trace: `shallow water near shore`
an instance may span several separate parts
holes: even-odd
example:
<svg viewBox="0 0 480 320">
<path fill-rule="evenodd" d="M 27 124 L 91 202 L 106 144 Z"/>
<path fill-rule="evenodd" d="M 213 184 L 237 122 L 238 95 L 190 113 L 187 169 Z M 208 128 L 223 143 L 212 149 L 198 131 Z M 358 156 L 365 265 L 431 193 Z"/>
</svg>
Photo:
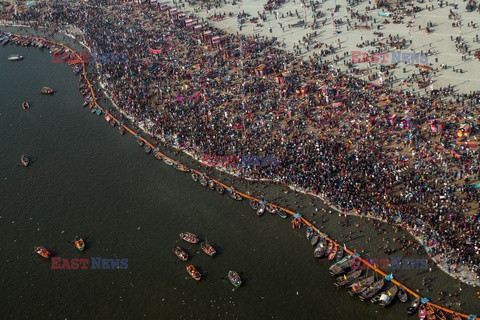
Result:
<svg viewBox="0 0 480 320">
<path fill-rule="evenodd" d="M 335 290 L 328 269 L 330 262 L 314 260 L 311 247 L 302 231 L 292 231 L 289 222 L 268 214 L 258 219 L 246 201 L 237 202 L 208 190 L 192 180 L 188 174 L 179 172 L 143 152 L 131 135 L 121 136 L 100 117 L 81 107 L 83 100 L 77 89 L 79 83 L 68 65 L 51 63 L 51 56 L 44 50 L 8 45 L 0 48 L 0 139 L 3 147 L 0 152 L 0 275 L 5 289 L 0 297 L 0 319 L 7 319 L 158 319 L 268 319 L 308 319 L 312 317 L 323 319 L 404 319 L 407 305 L 396 301 L 388 310 L 349 296 L 346 290 Z M 31 254 L 34 245 L 45 245 L 61 258 L 128 258 L 128 270 L 51 270 L 51 263 Z M 178 233 L 192 231 L 218 248 L 219 254 L 212 258 L 199 251 L 199 247 L 179 240 Z M 189 278 L 182 263 L 170 251 L 176 245 L 183 247 L 191 256 L 189 263 L 196 265 L 205 276 L 199 283 Z M 244 286 L 235 290 L 225 277 L 229 270 L 237 270 L 244 278 Z M 77 235 L 88 236 L 87 250 L 79 253 L 69 242 Z M 31 167 L 19 167 L 19 156 L 24 153 L 32 157 Z M 42 96 L 39 91 L 42 86 L 49 86 L 57 90 L 53 96 Z M 20 53 L 26 59 L 13 63 L 6 60 L 11 53 Z M 26 111 L 20 107 L 24 100 L 30 101 L 31 109 Z"/>
</svg>

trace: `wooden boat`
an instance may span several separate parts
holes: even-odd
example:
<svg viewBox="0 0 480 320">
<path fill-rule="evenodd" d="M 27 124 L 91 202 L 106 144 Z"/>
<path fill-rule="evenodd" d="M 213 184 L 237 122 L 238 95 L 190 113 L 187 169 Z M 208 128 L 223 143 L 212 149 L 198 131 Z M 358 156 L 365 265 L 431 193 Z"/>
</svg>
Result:
<svg viewBox="0 0 480 320">
<path fill-rule="evenodd" d="M 194 244 L 198 242 L 199 240 L 196 235 L 193 234 L 189 232 L 184 232 L 186 233 L 180 233 L 180 238 L 183 240 Z"/>
<path fill-rule="evenodd" d="M 193 265 L 187 265 L 186 269 L 188 273 L 189 273 L 192 278 L 198 281 L 201 280 L 201 275 Z"/>
<path fill-rule="evenodd" d="M 436 317 L 440 320 L 447 320 L 447 318 L 445 314 L 442 310 L 438 309 L 436 311 Z"/>
<path fill-rule="evenodd" d="M 454 312 L 452 315 L 452 320 L 462 320 L 461 316 L 457 313 Z"/>
<path fill-rule="evenodd" d="M 274 207 L 270 205 L 267 205 L 266 208 L 267 212 L 268 212 L 273 215 L 277 214 L 276 213 L 276 211 Z"/>
<path fill-rule="evenodd" d="M 376 295 L 371 299 L 370 298 L 370 302 L 374 304 L 380 301 L 381 296 L 386 293 L 384 292 L 382 292 Z"/>
<path fill-rule="evenodd" d="M 188 255 L 183 249 L 178 246 L 177 246 L 173 248 L 173 250 L 174 254 L 182 261 L 187 261 L 188 259 Z"/>
<path fill-rule="evenodd" d="M 250 207 L 254 210 L 257 210 L 259 205 L 259 203 L 258 202 L 254 200 L 250 200 L 249 203 Z"/>
<path fill-rule="evenodd" d="M 264 204 L 260 204 L 258 207 L 257 211 L 256 212 L 257 216 L 261 216 L 263 215 L 265 210 L 265 206 Z"/>
<path fill-rule="evenodd" d="M 28 167 L 30 163 L 30 161 L 28 157 L 24 155 L 23 154 L 20 158 L 20 160 L 22 164 L 24 167 Z"/>
<path fill-rule="evenodd" d="M 144 150 L 146 154 L 150 154 L 151 150 L 152 150 L 150 146 L 149 145 L 145 145 L 144 148 Z"/>
<path fill-rule="evenodd" d="M 173 166 L 175 169 L 183 172 L 188 172 L 189 170 L 189 168 L 187 166 L 180 163 L 174 163 Z"/>
<path fill-rule="evenodd" d="M 397 294 L 398 290 L 398 286 L 396 285 L 392 285 L 387 291 L 381 295 L 379 302 L 379 303 L 382 307 L 386 307 L 392 303 L 394 299 Z"/>
<path fill-rule="evenodd" d="M 361 276 L 362 270 L 360 269 L 355 269 L 357 270 L 352 270 L 348 272 L 348 273 L 336 278 L 336 282 L 334 284 L 337 288 L 346 286 L 350 285 L 355 281 Z"/>
<path fill-rule="evenodd" d="M 54 90 L 48 87 L 43 87 L 40 92 L 42 93 L 40 94 L 53 94 Z"/>
<path fill-rule="evenodd" d="M 216 187 L 216 189 L 217 193 L 222 194 L 224 194 L 225 190 L 226 189 L 222 188 L 224 187 L 218 184 Z"/>
<path fill-rule="evenodd" d="M 427 315 L 426 308 L 424 304 L 420 304 L 420 306 L 418 308 L 418 316 L 419 320 L 425 320 Z"/>
<path fill-rule="evenodd" d="M 408 298 L 408 294 L 406 292 L 403 288 L 404 287 L 399 287 L 397 295 L 398 295 L 398 299 L 403 303 L 407 302 Z"/>
<path fill-rule="evenodd" d="M 199 177 L 199 181 L 201 185 L 205 187 L 208 186 L 208 181 L 203 175 Z"/>
<path fill-rule="evenodd" d="M 36 253 L 42 257 L 48 259 L 51 257 L 51 252 L 44 247 L 42 246 L 34 246 L 34 253 Z"/>
<path fill-rule="evenodd" d="M 215 182 L 212 180 L 211 179 L 208 183 L 209 188 L 212 190 L 216 189 L 215 188 Z"/>
<path fill-rule="evenodd" d="M 165 163 L 170 166 L 174 165 L 173 164 L 173 162 L 168 159 L 164 157 L 163 159 L 164 163 Z"/>
<path fill-rule="evenodd" d="M 420 305 L 420 297 L 417 297 L 408 308 L 407 311 L 407 312 L 409 315 L 413 315 L 418 309 Z"/>
<path fill-rule="evenodd" d="M 328 257 L 328 256 L 332 250 L 333 249 L 333 245 L 332 242 L 329 242 L 326 250 L 324 254 L 324 255 Z"/>
<path fill-rule="evenodd" d="M 320 238 L 320 235 L 319 234 L 315 232 L 313 236 L 310 238 L 310 242 L 312 246 L 315 246 L 318 242 Z"/>
<path fill-rule="evenodd" d="M 80 251 L 84 251 L 85 247 L 85 240 L 82 238 L 77 236 L 74 241 L 75 247 Z"/>
<path fill-rule="evenodd" d="M 427 305 L 426 308 L 426 320 L 436 320 L 437 317 L 436 316 L 434 309 L 429 305 Z"/>
<path fill-rule="evenodd" d="M 206 254 L 210 256 L 214 256 L 216 254 L 216 250 L 209 244 L 205 241 L 200 244 L 202 251 L 206 253 Z"/>
<path fill-rule="evenodd" d="M 157 150 L 155 150 L 154 153 L 154 157 L 158 160 L 163 160 L 163 155 Z"/>
<path fill-rule="evenodd" d="M 115 127 L 116 123 L 116 122 L 113 118 L 111 121 L 110 119 L 109 125 L 110 123 L 111 127 Z"/>
<path fill-rule="evenodd" d="M 22 103 L 22 107 L 25 111 L 26 110 L 30 108 L 29 103 L 25 101 L 25 102 Z"/>
<path fill-rule="evenodd" d="M 338 261 L 340 261 L 342 258 L 344 254 L 344 250 L 343 247 L 339 246 L 339 247 L 335 256 L 335 260 Z"/>
<path fill-rule="evenodd" d="M 138 138 L 137 139 L 137 143 L 139 146 L 143 146 L 144 145 L 144 141 L 142 139 Z"/>
<path fill-rule="evenodd" d="M 309 226 L 308 228 L 307 226 L 306 233 L 306 237 L 307 239 L 311 239 L 311 238 L 314 234 L 315 232 L 313 228 L 314 227 Z"/>
<path fill-rule="evenodd" d="M 319 258 L 323 257 L 324 254 L 327 247 L 327 244 L 324 238 L 320 238 L 320 239 L 318 242 L 314 251 L 314 257 Z"/>
<path fill-rule="evenodd" d="M 194 181 L 198 181 L 198 175 L 196 173 L 192 173 L 192 175 L 191 176 Z"/>
<path fill-rule="evenodd" d="M 119 129 L 119 133 L 122 135 L 126 134 L 125 133 L 125 129 L 122 124 L 121 126 L 120 124 Z"/>
<path fill-rule="evenodd" d="M 351 286 L 350 284 L 349 293 L 352 295 L 359 294 L 365 290 L 371 285 L 373 284 L 375 276 L 370 276 L 352 284 Z"/>
<path fill-rule="evenodd" d="M 375 295 L 381 291 L 385 283 L 385 279 L 383 278 L 375 282 L 365 290 L 361 292 L 360 297 L 361 300 L 364 301 L 368 299 L 371 299 Z"/>
<path fill-rule="evenodd" d="M 352 267 L 353 263 L 353 259 L 350 257 L 352 256 L 347 256 L 333 265 L 329 268 L 330 273 L 334 276 L 340 275 L 344 273 L 349 270 Z"/>
<path fill-rule="evenodd" d="M 286 214 L 283 210 L 277 209 L 276 210 L 276 214 L 280 217 L 284 219 L 286 219 L 288 217 L 287 212 Z"/>
<path fill-rule="evenodd" d="M 239 201 L 243 200 L 243 197 L 235 192 L 230 192 L 230 197 L 235 200 Z"/>
<path fill-rule="evenodd" d="M 242 281 L 238 273 L 234 271 L 229 271 L 228 274 L 228 278 L 233 285 L 238 288 L 241 286 L 242 282 Z"/>
<path fill-rule="evenodd" d="M 328 260 L 331 261 L 335 258 L 338 248 L 338 246 L 334 246 L 332 250 L 329 254 L 328 256 Z"/>
</svg>

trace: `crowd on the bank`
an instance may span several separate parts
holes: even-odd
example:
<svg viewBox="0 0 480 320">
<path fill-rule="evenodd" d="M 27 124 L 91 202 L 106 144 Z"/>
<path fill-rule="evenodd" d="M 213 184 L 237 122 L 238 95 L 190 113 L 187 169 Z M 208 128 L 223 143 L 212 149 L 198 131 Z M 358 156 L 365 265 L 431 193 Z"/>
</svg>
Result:
<svg viewBox="0 0 480 320">
<path fill-rule="evenodd" d="M 415 95 L 408 91 L 395 91 L 340 72 L 328 62 L 313 56 L 305 61 L 277 47 L 274 40 L 223 33 L 203 23 L 201 33 L 185 27 L 185 22 L 168 16 L 168 11 L 159 12 L 158 7 L 138 7 L 129 2 L 113 6 L 116 1 L 95 0 L 73 5 L 61 2 L 52 2 L 47 9 L 34 7 L 13 16 L 16 22 L 36 22 L 59 28 L 65 23 L 75 25 L 84 32 L 84 40 L 93 51 L 129 54 L 128 64 L 101 64 L 99 70 L 106 89 L 121 109 L 147 128 L 150 133 L 162 137 L 171 144 L 199 155 L 235 156 L 247 154 L 276 157 L 278 165 L 242 166 L 231 162 L 228 167 L 242 177 L 272 179 L 302 188 L 321 196 L 340 210 L 378 217 L 391 223 L 398 223 L 421 238 L 434 256 L 442 256 L 453 271 L 460 265 L 467 264 L 480 275 L 480 184 L 480 157 L 478 153 L 480 91 L 467 94 L 456 94 L 450 87 L 432 91 L 424 96 Z M 218 45 L 204 35 L 207 29 L 220 38 Z"/>
</svg>

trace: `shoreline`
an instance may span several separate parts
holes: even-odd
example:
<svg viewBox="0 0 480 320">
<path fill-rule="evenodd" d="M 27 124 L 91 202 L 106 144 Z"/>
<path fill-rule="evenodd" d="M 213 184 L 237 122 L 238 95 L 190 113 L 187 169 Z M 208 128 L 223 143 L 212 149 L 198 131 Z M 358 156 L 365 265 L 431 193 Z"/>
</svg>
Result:
<svg viewBox="0 0 480 320">
<path fill-rule="evenodd" d="M 146 134 L 162 142 L 163 144 L 183 153 L 191 158 L 200 165 L 206 167 L 201 160 L 202 157 L 192 151 L 181 147 L 168 141 L 164 136 L 158 135 L 152 135 L 147 127 L 153 124 L 148 119 L 140 122 L 135 118 L 125 113 L 116 103 L 110 95 L 107 89 L 107 85 L 98 79 L 98 84 L 106 98 L 109 100 L 119 113 L 132 122 L 133 125 L 141 130 Z M 433 246 L 424 246 L 428 256 L 440 269 L 454 279 L 462 282 L 475 288 L 480 286 L 480 280 L 476 279 L 476 275 L 464 266 L 459 266 L 459 276 L 452 272 L 448 272 L 448 267 L 440 255 L 432 256 L 428 252 Z M 389 225 L 393 225 L 404 228 L 401 223 L 391 223 L 379 217 L 352 212 L 348 212 L 342 211 L 322 195 L 313 193 L 308 190 L 300 188 L 295 185 L 289 185 L 281 184 L 291 190 L 302 194 L 320 199 L 325 205 L 342 215 L 351 216 L 376 220 Z M 257 179 L 243 176 L 239 173 L 224 167 L 214 166 L 210 168 L 225 173 L 238 179 L 254 182 L 264 182 L 276 184 L 280 181 L 273 179 Z M 75 36 L 62 30 L 56 33 L 69 37 L 76 42 L 91 53 L 91 49 L 85 43 L 76 40 Z M 415 238 L 418 243 L 423 245 L 422 241 L 418 233 L 409 228 L 404 230 Z M 7 27 L 26 28 L 32 29 L 30 25 L 14 24 L 10 21 L 0 21 L 4 24 L 11 24 Z M 98 63 L 94 67 L 96 75 L 102 77 L 98 70 Z M 67 28 L 73 28 L 69 25 L 66 25 Z M 47 29 L 43 27 L 37 27 L 41 28 Z M 143 124 L 141 122 L 147 122 Z"/>
<path fill-rule="evenodd" d="M 328 201 L 324 201 L 320 195 L 315 195 L 309 192 L 290 185 L 287 187 L 296 192 L 300 192 L 307 196 L 313 196 L 322 200 L 324 204 L 346 216 L 352 216 L 361 218 L 365 217 L 369 220 L 372 218 L 377 221 L 386 222 L 378 218 L 352 213 L 341 212 L 336 208 L 328 203 Z M 103 93 L 112 103 L 119 112 L 126 116 L 126 118 L 131 120 L 135 126 L 139 128 L 147 134 L 151 135 L 147 127 L 148 123 L 142 124 L 132 117 L 127 115 L 121 110 L 108 93 L 105 84 L 99 81 L 99 85 L 103 91 Z M 201 161 L 199 156 L 189 150 L 185 150 L 175 145 L 168 142 L 163 136 L 155 135 L 154 138 L 159 139 L 166 145 L 180 151 L 193 159 L 201 165 Z M 242 177 L 234 172 L 217 167 L 211 169 L 217 169 L 220 173 L 225 173 L 236 178 L 241 182 L 242 180 L 251 181 L 256 183 L 260 181 L 255 179 Z M 59 31 L 58 33 L 75 39 L 73 35 Z M 267 182 L 271 184 L 276 182 L 263 178 L 261 182 Z M 90 49 L 84 43 L 79 42 L 77 43 L 90 51 Z M 31 27 L 23 25 L 11 26 L 14 27 L 19 27 L 32 29 Z M 93 74 L 98 75 L 98 67 Z M 420 238 L 415 237 L 419 243 L 420 243 Z M 393 224 L 387 223 L 390 227 Z M 435 257 L 430 257 L 435 261 Z M 463 281 L 461 278 L 457 280 Z"/>
</svg>

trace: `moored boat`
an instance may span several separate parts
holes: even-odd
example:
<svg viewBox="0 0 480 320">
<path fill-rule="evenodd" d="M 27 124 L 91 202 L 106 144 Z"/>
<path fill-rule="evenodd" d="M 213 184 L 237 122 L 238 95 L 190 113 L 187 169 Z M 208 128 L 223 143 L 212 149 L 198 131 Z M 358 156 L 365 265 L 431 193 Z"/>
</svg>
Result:
<svg viewBox="0 0 480 320">
<path fill-rule="evenodd" d="M 380 301 L 381 296 L 386 293 L 382 292 L 380 293 L 379 293 L 372 298 L 371 297 L 370 302 L 374 304 Z"/>
<path fill-rule="evenodd" d="M 461 316 L 457 313 L 455 311 L 452 315 L 452 320 L 462 320 Z"/>
<path fill-rule="evenodd" d="M 138 137 L 137 138 L 137 143 L 139 146 L 143 146 L 144 144 L 144 143 L 143 139 L 142 139 Z"/>
<path fill-rule="evenodd" d="M 257 210 L 259 205 L 259 203 L 258 202 L 254 200 L 250 200 L 249 203 L 250 207 L 254 210 Z"/>
<path fill-rule="evenodd" d="M 234 271 L 229 271 L 228 274 L 228 278 L 233 285 L 238 288 L 241 286 L 242 282 L 242 281 L 238 273 Z"/>
<path fill-rule="evenodd" d="M 447 320 L 447 318 L 445 314 L 442 310 L 438 309 L 436 311 L 436 315 L 439 320 Z"/>
<path fill-rule="evenodd" d="M 191 176 L 193 180 L 197 182 L 198 180 L 198 174 L 194 172 Z"/>
<path fill-rule="evenodd" d="M 340 260 L 334 264 L 329 268 L 330 273 L 334 276 L 336 276 L 344 273 L 350 269 L 353 264 L 353 260 L 351 255 L 349 255 Z"/>
<path fill-rule="evenodd" d="M 28 157 L 24 155 L 23 154 L 20 158 L 20 160 L 23 166 L 25 167 L 29 166 L 30 162 L 30 161 Z"/>
<path fill-rule="evenodd" d="M 188 255 L 181 247 L 177 246 L 173 248 L 173 250 L 174 254 L 182 261 L 187 261 L 188 259 Z"/>
<path fill-rule="evenodd" d="M 30 108 L 29 103 L 25 101 L 25 102 L 22 103 L 22 108 L 25 110 Z"/>
<path fill-rule="evenodd" d="M 332 250 L 329 254 L 328 256 L 328 260 L 331 261 L 335 258 L 338 248 L 338 247 L 339 246 L 335 245 Z"/>
<path fill-rule="evenodd" d="M 436 320 L 437 317 L 436 316 L 434 309 L 429 305 L 427 305 L 426 308 L 426 320 Z"/>
<path fill-rule="evenodd" d="M 331 242 L 329 242 L 326 250 L 324 254 L 324 255 L 328 257 L 333 248 L 333 243 Z"/>
<path fill-rule="evenodd" d="M 407 313 L 410 315 L 412 315 L 418 310 L 420 303 L 420 297 L 417 297 L 407 309 Z"/>
<path fill-rule="evenodd" d="M 111 120 L 110 120 L 109 124 L 113 127 L 115 127 L 116 123 L 117 122 L 113 119 Z"/>
<path fill-rule="evenodd" d="M 195 234 L 188 232 L 184 232 L 186 233 L 180 233 L 180 238 L 183 240 L 194 244 L 198 242 L 199 240 Z"/>
<path fill-rule="evenodd" d="M 202 174 L 199 178 L 199 181 L 201 185 L 205 187 L 208 186 L 208 181 Z"/>
<path fill-rule="evenodd" d="M 158 151 L 158 147 L 154 152 L 154 157 L 158 160 L 163 160 L 163 156 L 159 150 Z"/>
<path fill-rule="evenodd" d="M 145 145 L 144 148 L 144 150 L 146 154 L 150 154 L 151 150 L 152 150 L 150 146 L 149 145 Z"/>
<path fill-rule="evenodd" d="M 320 238 L 316 247 L 314 251 L 314 257 L 319 258 L 323 257 L 324 254 L 327 247 L 327 244 L 324 238 Z"/>
<path fill-rule="evenodd" d="M 424 304 L 420 304 L 420 306 L 418 308 L 418 316 L 419 320 L 425 320 L 427 315 L 426 308 Z"/>
<path fill-rule="evenodd" d="M 186 269 L 187 271 L 193 279 L 198 280 L 196 281 L 201 280 L 201 275 L 193 265 L 187 265 Z"/>
<path fill-rule="evenodd" d="M 284 219 L 286 219 L 288 216 L 289 215 L 282 210 L 278 209 L 276 209 L 276 214 L 280 217 Z"/>
<path fill-rule="evenodd" d="M 276 213 L 276 210 L 273 206 L 269 205 L 267 205 L 266 208 L 267 212 L 268 212 L 273 215 L 277 214 Z"/>
<path fill-rule="evenodd" d="M 165 163 L 170 166 L 174 165 L 173 164 L 173 162 L 168 159 L 164 157 L 163 159 L 164 163 Z"/>
<path fill-rule="evenodd" d="M 350 284 L 349 293 L 352 295 L 359 294 L 365 290 L 371 285 L 373 284 L 375 276 L 370 276 L 352 284 L 351 286 Z"/>
<path fill-rule="evenodd" d="M 234 191 L 230 190 L 232 189 L 227 189 L 229 190 L 229 194 L 232 199 L 239 201 L 243 200 L 243 197 Z"/>
<path fill-rule="evenodd" d="M 215 188 L 215 182 L 212 180 L 211 179 L 208 183 L 209 188 L 212 190 L 216 189 Z"/>
<path fill-rule="evenodd" d="M 216 192 L 220 194 L 224 194 L 225 190 L 224 187 L 218 184 L 217 184 L 216 188 Z"/>
<path fill-rule="evenodd" d="M 344 254 L 344 250 L 343 247 L 340 246 L 337 250 L 337 252 L 335 256 L 335 260 L 338 261 L 340 261 L 342 258 Z"/>
<path fill-rule="evenodd" d="M 307 226 L 306 233 L 306 237 L 307 239 L 311 239 L 311 238 L 314 234 L 315 232 L 313 228 L 314 227 L 309 226 L 308 228 Z"/>
<path fill-rule="evenodd" d="M 176 163 L 176 161 L 173 165 L 173 167 L 177 170 L 184 172 L 188 172 L 189 170 L 189 168 L 185 165 L 180 163 Z"/>
<path fill-rule="evenodd" d="M 52 256 L 51 252 L 44 247 L 42 246 L 34 246 L 34 253 L 36 253 L 42 257 L 48 259 Z"/>
<path fill-rule="evenodd" d="M 407 302 L 408 298 L 408 294 L 406 292 L 403 288 L 404 287 L 399 287 L 397 295 L 399 300 L 403 303 Z"/>
<path fill-rule="evenodd" d="M 336 278 L 336 282 L 333 284 L 337 287 L 343 287 L 349 285 L 350 285 L 359 278 L 362 272 L 362 270 L 360 269 L 355 269 L 357 270 L 352 270 L 348 272 L 348 273 Z"/>
<path fill-rule="evenodd" d="M 122 135 L 126 134 L 125 133 L 125 129 L 122 124 L 121 126 L 120 124 L 119 129 L 119 133 Z"/>
<path fill-rule="evenodd" d="M 264 204 L 260 204 L 258 207 L 257 211 L 256 212 L 257 216 L 261 216 L 263 215 L 265 210 L 265 206 Z"/>
<path fill-rule="evenodd" d="M 385 279 L 383 278 L 375 282 L 360 293 L 360 298 L 362 301 L 373 298 L 373 296 L 377 294 L 383 288 L 385 281 Z"/>
<path fill-rule="evenodd" d="M 73 242 L 74 242 L 75 247 L 80 251 L 84 251 L 85 247 L 85 242 L 84 238 L 83 238 L 76 236 Z"/>
<path fill-rule="evenodd" d="M 310 238 L 310 242 L 312 246 L 315 246 L 318 242 L 320 238 L 320 235 L 318 233 L 314 233 L 314 235 Z"/>
<path fill-rule="evenodd" d="M 43 87 L 40 92 L 42 93 L 40 94 L 53 94 L 54 90 L 48 87 Z"/>
<path fill-rule="evenodd" d="M 379 303 L 382 307 L 385 307 L 391 304 L 396 296 L 398 291 L 398 287 L 397 285 L 393 285 L 385 292 L 380 296 Z"/>
<path fill-rule="evenodd" d="M 210 256 L 214 256 L 216 254 L 216 250 L 209 244 L 205 241 L 200 244 L 202 251 L 206 253 L 206 254 Z"/>
</svg>

